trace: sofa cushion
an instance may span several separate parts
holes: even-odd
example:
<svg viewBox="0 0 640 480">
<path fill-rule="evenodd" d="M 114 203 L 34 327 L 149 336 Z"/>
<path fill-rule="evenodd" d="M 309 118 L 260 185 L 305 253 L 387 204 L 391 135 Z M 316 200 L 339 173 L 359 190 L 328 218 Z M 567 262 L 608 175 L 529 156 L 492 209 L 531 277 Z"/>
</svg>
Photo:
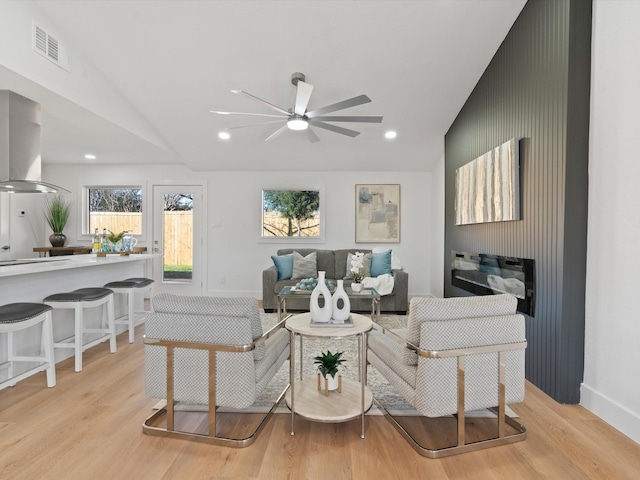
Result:
<svg viewBox="0 0 640 480">
<path fill-rule="evenodd" d="M 277 279 L 278 281 L 283 280 L 291 279 L 293 272 L 293 254 L 286 255 L 278 256 L 272 255 L 271 257 L 276 268 L 278 273 Z"/>
<path fill-rule="evenodd" d="M 387 250 L 386 252 L 380 253 L 372 253 L 371 258 L 371 277 L 376 277 L 380 275 L 387 274 L 392 274 L 391 263 L 391 250 Z"/>
<path fill-rule="evenodd" d="M 317 260 L 317 256 L 316 252 L 309 253 L 307 256 L 303 256 L 295 250 L 292 255 L 293 257 L 293 272 L 291 278 L 292 279 L 316 278 L 318 275 Z"/>
</svg>

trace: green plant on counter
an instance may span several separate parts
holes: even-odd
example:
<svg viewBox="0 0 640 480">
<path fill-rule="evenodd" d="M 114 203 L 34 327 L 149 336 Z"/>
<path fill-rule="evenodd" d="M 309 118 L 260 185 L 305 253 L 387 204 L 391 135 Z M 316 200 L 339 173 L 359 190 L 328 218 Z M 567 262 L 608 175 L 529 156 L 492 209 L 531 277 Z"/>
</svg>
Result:
<svg viewBox="0 0 640 480">
<path fill-rule="evenodd" d="M 122 240 L 127 231 L 123 231 L 117 234 L 112 233 L 114 232 L 109 231 L 109 235 L 107 235 L 107 240 L 114 245 Z"/>
<path fill-rule="evenodd" d="M 59 195 L 50 200 L 46 200 L 46 207 L 44 213 L 45 218 L 48 224 L 54 233 L 61 233 L 66 225 L 70 214 L 70 204 L 64 201 Z"/>
</svg>

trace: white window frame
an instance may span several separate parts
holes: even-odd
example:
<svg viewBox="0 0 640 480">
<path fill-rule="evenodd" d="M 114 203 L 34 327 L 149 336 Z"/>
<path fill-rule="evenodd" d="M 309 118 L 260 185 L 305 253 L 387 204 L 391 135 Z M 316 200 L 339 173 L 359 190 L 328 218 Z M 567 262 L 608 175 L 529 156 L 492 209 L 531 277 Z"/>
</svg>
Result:
<svg viewBox="0 0 640 480">
<path fill-rule="evenodd" d="M 83 185 L 79 190 L 79 202 L 81 219 L 78 223 L 80 227 L 79 238 L 88 239 L 94 237 L 94 232 L 89 232 L 89 189 L 138 189 L 142 190 L 142 206 L 141 233 L 132 235 L 140 242 L 145 242 L 147 239 L 148 223 L 150 215 L 150 205 L 147 198 L 148 190 L 145 183 L 129 184 L 124 185 L 116 184 L 111 184 L 105 185 L 101 184 Z"/>
</svg>

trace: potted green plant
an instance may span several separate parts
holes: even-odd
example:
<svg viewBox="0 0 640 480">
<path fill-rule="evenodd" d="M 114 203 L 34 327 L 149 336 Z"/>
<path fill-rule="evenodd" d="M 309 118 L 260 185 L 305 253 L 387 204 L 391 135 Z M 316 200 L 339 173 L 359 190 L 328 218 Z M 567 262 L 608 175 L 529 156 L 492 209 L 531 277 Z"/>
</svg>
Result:
<svg viewBox="0 0 640 480">
<path fill-rule="evenodd" d="M 331 353 L 328 349 L 327 352 L 322 353 L 318 356 L 314 357 L 314 364 L 316 365 L 319 372 L 327 381 L 327 390 L 334 390 L 338 388 L 339 384 L 338 377 L 337 378 L 338 367 L 343 364 L 346 360 L 342 358 L 343 352 Z"/>
<path fill-rule="evenodd" d="M 107 240 L 110 242 L 111 246 L 111 251 L 116 252 L 120 251 L 121 249 L 121 243 L 124 236 L 127 232 L 128 231 L 123 231 L 117 234 L 113 233 L 114 232 L 109 231 L 109 233 L 107 236 Z"/>
<path fill-rule="evenodd" d="M 47 199 L 46 206 L 44 213 L 45 218 L 49 226 L 53 232 L 48 239 L 53 247 L 63 247 L 67 237 L 62 233 L 70 214 L 70 204 L 64 201 L 61 196 L 56 196 L 51 200 Z"/>
</svg>

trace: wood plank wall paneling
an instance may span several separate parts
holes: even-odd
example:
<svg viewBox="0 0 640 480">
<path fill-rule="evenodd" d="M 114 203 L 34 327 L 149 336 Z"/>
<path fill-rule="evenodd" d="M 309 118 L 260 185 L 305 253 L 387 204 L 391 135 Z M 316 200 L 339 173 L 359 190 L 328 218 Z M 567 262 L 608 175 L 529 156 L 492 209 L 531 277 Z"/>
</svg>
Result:
<svg viewBox="0 0 640 480">
<path fill-rule="evenodd" d="M 451 250 L 457 250 L 531 258 L 536 260 L 536 300 L 535 317 L 527 317 L 527 334 L 526 375 L 529 380 L 561 403 L 578 403 L 583 371 L 586 244 L 589 99 L 591 25 L 591 1 L 575 0 L 529 0 L 445 137 L 445 258 L 450 258 Z M 454 181 L 457 168 L 513 137 L 521 137 L 522 221 L 459 226 L 454 225 Z M 445 296 L 461 296 L 470 294 L 451 285 L 450 270 L 445 267 Z"/>
</svg>

